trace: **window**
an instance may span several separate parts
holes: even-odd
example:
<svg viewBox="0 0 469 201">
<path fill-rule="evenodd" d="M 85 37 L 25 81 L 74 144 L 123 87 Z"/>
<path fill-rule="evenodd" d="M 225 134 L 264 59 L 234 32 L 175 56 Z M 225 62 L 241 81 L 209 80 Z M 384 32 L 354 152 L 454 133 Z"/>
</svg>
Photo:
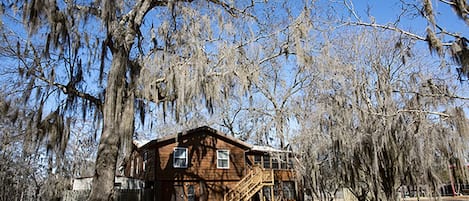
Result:
<svg viewBox="0 0 469 201">
<path fill-rule="evenodd" d="M 272 158 L 272 169 L 279 169 L 279 162 L 277 158 Z"/>
<path fill-rule="evenodd" d="M 288 156 L 289 155 L 284 153 L 280 155 L 281 159 L 280 158 L 281 162 L 281 169 L 288 169 L 287 166 L 287 161 L 289 160 Z"/>
<path fill-rule="evenodd" d="M 272 190 L 270 186 L 264 186 L 263 189 L 263 198 L 264 196 L 265 200 L 270 201 L 272 200 L 271 195 L 271 190 Z"/>
<path fill-rule="evenodd" d="M 145 151 L 143 155 L 143 167 L 142 168 L 144 173 L 146 170 L 146 168 L 148 160 L 148 151 Z"/>
<path fill-rule="evenodd" d="M 281 165 L 281 169 L 288 169 L 287 166 L 287 161 L 283 160 L 282 159 Z"/>
<path fill-rule="evenodd" d="M 139 163 L 140 161 L 138 157 L 136 157 L 135 167 L 136 175 L 139 175 L 140 171 L 140 164 Z"/>
<path fill-rule="evenodd" d="M 130 177 L 134 177 L 135 170 L 135 166 L 134 161 L 131 157 L 130 163 L 131 161 L 130 168 Z"/>
<path fill-rule="evenodd" d="M 187 155 L 187 148 L 183 148 L 178 147 L 174 148 L 173 161 L 173 167 L 176 168 L 187 168 L 188 164 Z"/>
<path fill-rule="evenodd" d="M 188 201 L 195 201 L 195 190 L 194 185 L 189 185 L 188 188 L 187 193 Z"/>
<path fill-rule="evenodd" d="M 280 187 L 280 183 L 277 181 L 275 181 L 274 186 L 274 192 L 275 200 L 281 200 L 280 195 L 281 192 Z"/>
<path fill-rule="evenodd" d="M 283 182 L 283 197 L 288 200 L 294 200 L 295 198 L 295 186 L 294 182 L 287 181 L 289 182 Z"/>
<path fill-rule="evenodd" d="M 269 169 L 271 167 L 270 164 L 270 156 L 266 155 L 264 155 L 263 160 L 263 167 L 267 169 Z"/>
<path fill-rule="evenodd" d="M 260 155 L 254 155 L 254 164 L 261 165 L 262 163 L 262 156 Z"/>
<path fill-rule="evenodd" d="M 217 168 L 229 169 L 229 150 L 217 150 Z"/>
<path fill-rule="evenodd" d="M 288 158 L 287 161 L 288 165 L 287 168 L 289 169 L 293 169 L 293 163 L 292 158 Z"/>
</svg>

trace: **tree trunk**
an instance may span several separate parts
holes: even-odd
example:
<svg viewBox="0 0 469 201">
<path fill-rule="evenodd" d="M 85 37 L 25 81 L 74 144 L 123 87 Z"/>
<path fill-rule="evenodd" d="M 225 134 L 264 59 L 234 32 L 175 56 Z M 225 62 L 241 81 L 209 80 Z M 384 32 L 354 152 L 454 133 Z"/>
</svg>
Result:
<svg viewBox="0 0 469 201">
<path fill-rule="evenodd" d="M 109 73 L 103 108 L 103 130 L 101 136 L 97 155 L 96 164 L 91 193 L 87 201 L 95 201 L 112 200 L 113 191 L 116 169 L 116 164 L 119 152 L 121 136 L 122 134 L 119 124 L 122 117 L 122 111 L 125 106 L 125 81 L 128 56 L 125 50 L 122 48 L 113 53 L 113 59 Z"/>
</svg>

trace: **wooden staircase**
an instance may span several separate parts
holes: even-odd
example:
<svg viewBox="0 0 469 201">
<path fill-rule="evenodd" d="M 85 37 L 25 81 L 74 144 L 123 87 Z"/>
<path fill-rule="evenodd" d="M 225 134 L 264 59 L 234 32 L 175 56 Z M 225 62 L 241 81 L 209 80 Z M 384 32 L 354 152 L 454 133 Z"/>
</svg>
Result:
<svg viewBox="0 0 469 201">
<path fill-rule="evenodd" d="M 273 170 L 265 170 L 258 166 L 254 166 L 250 171 L 241 181 L 236 184 L 234 188 L 229 191 L 224 197 L 224 201 L 247 201 L 260 190 L 265 186 L 274 186 L 274 175 Z"/>
</svg>

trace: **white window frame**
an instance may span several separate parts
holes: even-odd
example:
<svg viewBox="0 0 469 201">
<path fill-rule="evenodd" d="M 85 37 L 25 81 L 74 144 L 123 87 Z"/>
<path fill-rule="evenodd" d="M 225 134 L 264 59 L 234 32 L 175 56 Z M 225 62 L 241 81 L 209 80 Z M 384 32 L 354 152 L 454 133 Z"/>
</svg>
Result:
<svg viewBox="0 0 469 201">
<path fill-rule="evenodd" d="M 130 163 L 131 163 L 130 166 L 131 167 L 130 170 L 130 177 L 134 177 L 135 171 L 135 164 L 133 163 L 135 163 L 133 158 L 131 156 Z"/>
<path fill-rule="evenodd" d="M 230 167 L 230 151 L 225 149 L 220 149 L 222 150 L 217 150 L 217 168 L 220 169 L 229 169 Z M 221 167 L 220 164 L 220 160 L 226 160 L 227 162 L 227 167 Z M 227 154 L 227 158 L 222 158 L 220 154 L 220 152 L 226 152 Z"/>
<path fill-rule="evenodd" d="M 136 171 L 136 175 L 139 175 L 140 173 L 140 168 L 139 164 L 140 160 L 139 162 L 139 157 L 136 157 L 136 164 L 134 165 L 136 165 L 135 169 Z"/>
<path fill-rule="evenodd" d="M 188 149 L 183 147 L 175 147 L 173 153 L 173 167 L 176 168 L 187 168 L 188 166 Z M 185 154 L 185 156 L 183 157 L 177 157 L 176 152 L 178 150 L 184 150 Z M 181 165 L 181 166 L 176 163 L 176 159 L 185 159 L 185 164 Z"/>
</svg>

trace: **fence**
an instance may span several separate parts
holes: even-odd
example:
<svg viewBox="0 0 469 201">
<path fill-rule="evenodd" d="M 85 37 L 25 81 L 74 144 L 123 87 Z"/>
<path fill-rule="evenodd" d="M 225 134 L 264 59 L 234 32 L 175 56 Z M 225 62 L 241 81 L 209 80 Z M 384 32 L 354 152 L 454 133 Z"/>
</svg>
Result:
<svg viewBox="0 0 469 201">
<path fill-rule="evenodd" d="M 149 201 L 153 200 L 153 193 L 152 189 L 115 189 L 115 193 L 116 201 Z M 68 190 L 64 192 L 63 201 L 86 201 L 87 198 L 90 192 L 90 190 Z"/>
</svg>

